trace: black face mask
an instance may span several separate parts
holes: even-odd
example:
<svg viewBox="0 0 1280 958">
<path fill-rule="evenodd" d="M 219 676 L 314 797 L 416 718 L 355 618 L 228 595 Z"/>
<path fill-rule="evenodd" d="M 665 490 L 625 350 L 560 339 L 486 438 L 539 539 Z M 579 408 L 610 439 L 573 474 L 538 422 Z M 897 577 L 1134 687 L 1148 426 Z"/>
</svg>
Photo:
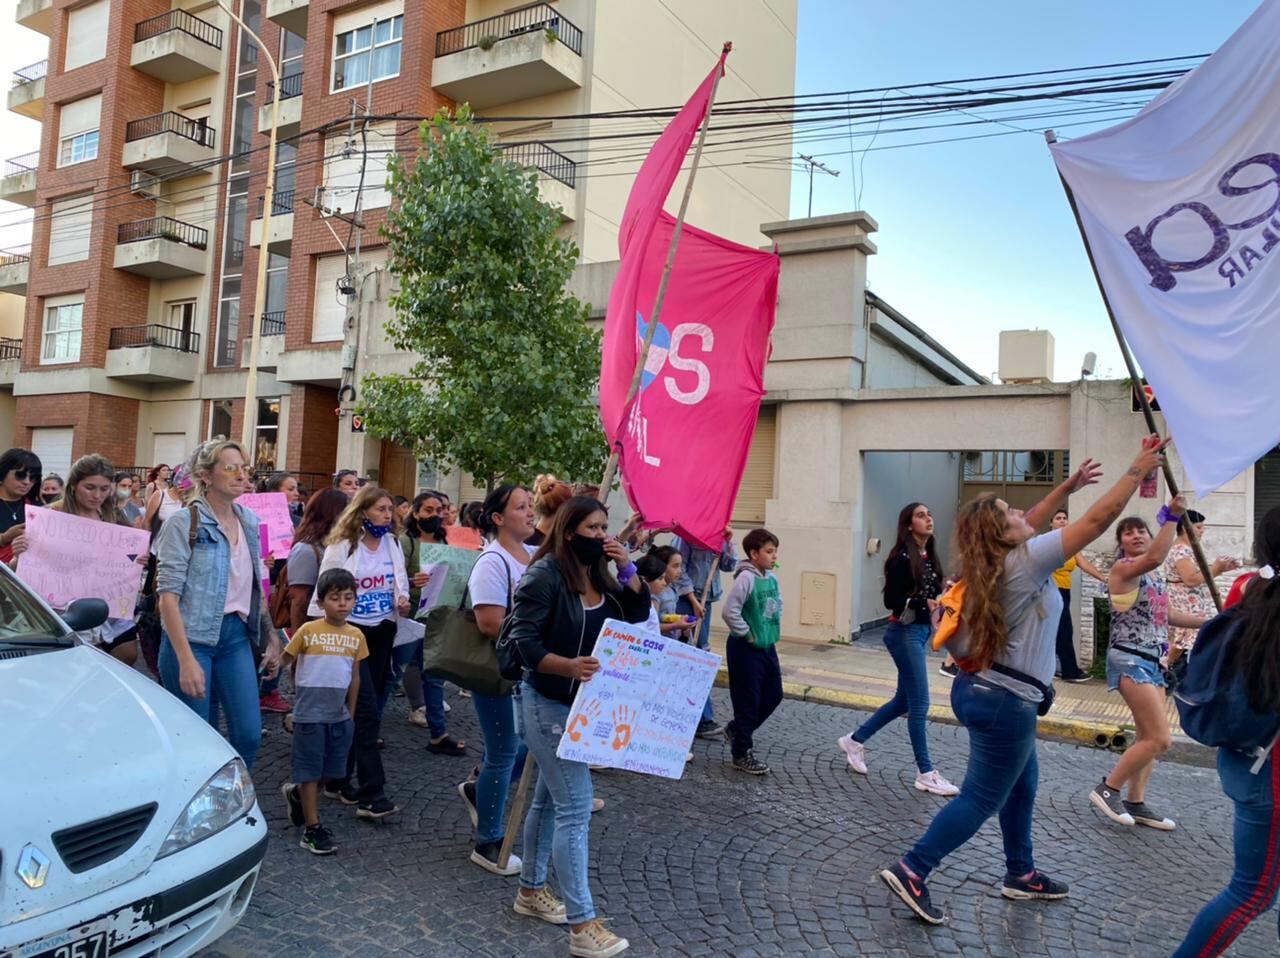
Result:
<svg viewBox="0 0 1280 958">
<path fill-rule="evenodd" d="M 438 515 L 433 517 L 418 520 L 418 527 L 421 533 L 428 536 L 438 536 L 441 529 L 441 519 Z"/>
<path fill-rule="evenodd" d="M 42 502 L 46 505 L 51 504 L 60 497 L 56 494 L 52 495 L 42 495 L 41 498 Z"/>
<path fill-rule="evenodd" d="M 595 538 L 576 535 L 568 541 L 570 548 L 578 560 L 585 566 L 589 568 L 595 565 L 604 553 L 604 540 Z"/>
</svg>

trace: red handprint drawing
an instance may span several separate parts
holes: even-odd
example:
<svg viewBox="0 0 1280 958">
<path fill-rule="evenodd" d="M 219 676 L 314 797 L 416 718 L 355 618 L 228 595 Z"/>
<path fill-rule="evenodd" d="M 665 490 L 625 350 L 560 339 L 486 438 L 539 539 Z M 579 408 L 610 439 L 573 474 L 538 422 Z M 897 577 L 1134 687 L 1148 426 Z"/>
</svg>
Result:
<svg viewBox="0 0 1280 958">
<path fill-rule="evenodd" d="M 615 727 L 615 736 L 612 742 L 612 747 L 615 751 L 619 751 L 627 747 L 630 741 L 632 732 L 630 723 L 635 717 L 635 712 L 626 705 L 621 705 L 613 710 L 612 715 Z"/>
<path fill-rule="evenodd" d="M 582 708 L 570 723 L 566 732 L 572 742 L 577 743 L 582 740 L 582 729 L 586 729 L 594 718 L 598 717 L 601 711 L 601 707 L 598 699 L 590 699 Z"/>
</svg>

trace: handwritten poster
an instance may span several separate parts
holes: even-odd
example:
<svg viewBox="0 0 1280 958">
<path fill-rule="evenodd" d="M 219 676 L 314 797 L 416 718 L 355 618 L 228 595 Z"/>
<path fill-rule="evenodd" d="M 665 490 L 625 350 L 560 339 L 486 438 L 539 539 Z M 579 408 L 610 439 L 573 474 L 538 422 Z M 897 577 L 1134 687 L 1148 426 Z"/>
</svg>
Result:
<svg viewBox="0 0 1280 958">
<path fill-rule="evenodd" d="M 472 570 L 480 554 L 472 550 L 434 543 L 420 544 L 420 571 L 428 575 L 428 581 L 421 589 L 419 606 L 414 612 L 416 618 L 423 618 L 437 605 L 457 607 L 461 602 Z"/>
<path fill-rule="evenodd" d="M 293 527 L 288 507 L 287 499 L 284 493 L 256 493 L 244 494 L 237 498 L 237 503 L 253 512 L 269 530 L 270 554 L 277 559 L 283 558 L 287 559 L 292 543 Z"/>
<path fill-rule="evenodd" d="M 17 575 L 54 609 L 65 609 L 74 599 L 99 598 L 107 600 L 110 618 L 122 619 L 132 618 L 143 571 L 136 558 L 147 553 L 150 537 L 148 531 L 117 524 L 83 518 L 27 505 L 25 531 L 30 547 L 18 558 Z"/>
<path fill-rule="evenodd" d="M 677 779 L 683 775 L 690 746 L 720 663 L 720 656 L 663 637 L 640 626 L 607 619 L 591 653 L 602 662 L 600 671 L 587 683 L 580 685 L 556 754 L 563 759 Z"/>
</svg>

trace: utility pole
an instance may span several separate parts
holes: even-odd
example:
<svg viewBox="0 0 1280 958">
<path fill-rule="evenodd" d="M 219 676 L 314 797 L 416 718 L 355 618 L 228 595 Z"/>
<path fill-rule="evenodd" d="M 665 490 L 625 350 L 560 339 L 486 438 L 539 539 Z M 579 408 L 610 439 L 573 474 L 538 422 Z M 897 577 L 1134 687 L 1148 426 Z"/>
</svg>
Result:
<svg viewBox="0 0 1280 958">
<path fill-rule="evenodd" d="M 808 192 L 808 217 L 812 216 L 813 183 L 814 169 L 837 178 L 840 174 L 838 170 L 833 170 L 821 162 L 816 160 L 811 155 L 798 154 L 798 158 L 808 166 L 809 187 Z"/>
</svg>

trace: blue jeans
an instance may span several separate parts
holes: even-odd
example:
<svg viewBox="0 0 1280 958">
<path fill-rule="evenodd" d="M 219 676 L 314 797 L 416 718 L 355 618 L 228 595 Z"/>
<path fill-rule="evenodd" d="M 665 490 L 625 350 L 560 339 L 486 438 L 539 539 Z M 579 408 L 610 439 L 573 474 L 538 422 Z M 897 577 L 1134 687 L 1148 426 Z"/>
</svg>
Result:
<svg viewBox="0 0 1280 958">
<path fill-rule="evenodd" d="M 969 763 L 960 793 L 937 814 L 925 834 L 902 860 L 910 870 L 923 879 L 949 854 L 966 843 L 992 815 L 998 812 L 1006 860 L 1007 875 L 1022 876 L 1034 870 L 1031 829 L 1038 778 L 1035 735 L 1037 706 L 1000 687 L 963 672 L 954 680 L 951 697 L 954 714 L 969 731 L 970 743 Z"/>
<path fill-rule="evenodd" d="M 853 740 L 863 744 L 890 722 L 902 716 L 907 715 L 908 731 L 918 771 L 923 774 L 933 770 L 927 742 L 927 716 L 929 705 L 926 650 L 930 635 L 930 627 L 928 623 L 910 624 L 891 622 L 884 635 L 884 643 L 897 667 L 898 683 L 894 697 L 882 706 L 853 733 Z"/>
<path fill-rule="evenodd" d="M 476 845 L 501 841 L 505 836 L 504 818 L 516 757 L 521 742 L 516 727 L 516 707 L 513 695 L 491 696 L 473 692 L 472 699 L 486 747 L 476 782 L 476 797 L 478 820 L 476 835 Z"/>
<path fill-rule="evenodd" d="M 709 635 L 712 616 L 712 608 L 714 603 L 707 601 L 705 608 L 705 613 L 702 619 L 696 639 L 696 647 L 704 650 L 709 648 Z M 704 722 L 714 722 L 714 712 L 711 698 L 709 693 L 700 720 Z M 682 597 L 677 600 L 676 609 L 677 613 L 688 615 L 693 614 L 692 604 L 686 599 Z"/>
<path fill-rule="evenodd" d="M 549 863 L 553 860 L 569 924 L 579 924 L 595 918 L 588 877 L 589 850 L 588 845 L 593 792 L 588 766 L 582 763 L 561 760 L 555 755 L 569 712 L 569 706 L 545 697 L 526 683 L 520 689 L 522 735 L 539 771 L 534 797 L 524 823 L 521 886 L 528 889 L 537 889 L 546 885 Z"/>
<path fill-rule="evenodd" d="M 180 669 L 177 655 L 167 635 L 163 636 L 158 661 L 162 685 L 208 723 L 216 723 L 217 709 L 211 710 L 211 702 L 215 694 L 226 719 L 229 741 L 248 767 L 252 767 L 261 742 L 262 727 L 258 699 L 258 678 L 246 625 L 236 614 L 223 616 L 217 645 L 190 644 L 190 650 L 204 672 L 206 694 L 202 699 L 191 698 L 181 691 L 179 679 Z"/>
<path fill-rule="evenodd" d="M 1201 910 L 1194 920 L 1186 937 L 1172 958 L 1215 958 L 1223 953 L 1248 925 L 1274 904 L 1280 884 L 1280 765 L 1274 752 L 1257 775 L 1249 774 L 1253 759 L 1225 749 L 1218 751 L 1218 770 L 1224 791 L 1235 805 L 1234 830 L 1234 872 L 1227 887 Z"/>
</svg>

